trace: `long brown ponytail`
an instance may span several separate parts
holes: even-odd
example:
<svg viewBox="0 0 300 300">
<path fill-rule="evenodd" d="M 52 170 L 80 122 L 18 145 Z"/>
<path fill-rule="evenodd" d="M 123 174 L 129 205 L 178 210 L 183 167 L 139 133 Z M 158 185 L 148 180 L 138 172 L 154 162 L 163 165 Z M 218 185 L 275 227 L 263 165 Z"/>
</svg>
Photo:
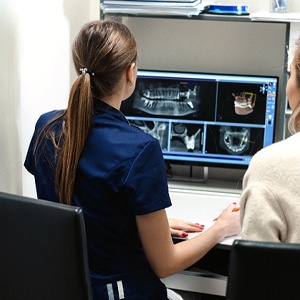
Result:
<svg viewBox="0 0 300 300">
<path fill-rule="evenodd" d="M 57 151 L 60 151 L 58 158 L 56 173 L 56 185 L 61 201 L 67 204 L 71 204 L 71 200 L 75 179 L 78 162 L 82 152 L 91 127 L 93 112 L 93 101 L 90 84 L 90 75 L 87 73 L 79 76 L 73 85 L 71 89 L 68 106 L 63 123 L 64 141 L 63 147 Z"/>
<path fill-rule="evenodd" d="M 136 61 L 137 57 L 136 41 L 128 28 L 124 24 L 109 20 L 107 21 L 96 21 L 90 22 L 84 25 L 74 40 L 72 47 L 72 55 L 74 64 L 78 77 L 72 85 L 69 97 L 68 107 L 62 114 L 49 122 L 38 135 L 36 152 L 44 139 L 50 139 L 54 145 L 56 156 L 56 175 L 55 180 L 57 192 L 61 203 L 71 204 L 77 169 L 79 160 L 82 153 L 92 125 L 93 113 L 93 104 L 94 98 L 100 99 L 104 96 L 110 96 L 116 88 L 125 70 L 131 63 Z M 62 127 L 57 137 L 53 129 L 55 124 L 59 118 L 62 122 Z"/>
</svg>

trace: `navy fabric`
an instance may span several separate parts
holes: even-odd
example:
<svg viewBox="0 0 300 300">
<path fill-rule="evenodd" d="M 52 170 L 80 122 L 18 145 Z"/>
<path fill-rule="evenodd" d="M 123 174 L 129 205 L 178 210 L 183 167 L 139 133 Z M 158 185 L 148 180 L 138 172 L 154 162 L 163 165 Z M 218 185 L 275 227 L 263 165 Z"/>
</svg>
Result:
<svg viewBox="0 0 300 300">
<path fill-rule="evenodd" d="M 95 99 L 95 114 L 91 131 L 78 165 L 72 201 L 74 205 L 82 207 L 84 213 L 87 233 L 89 262 L 95 299 L 106 299 L 107 295 L 106 285 L 111 281 L 122 281 L 124 286 L 125 299 L 167 299 L 165 287 L 154 274 L 147 261 L 139 239 L 135 216 L 149 213 L 171 206 L 171 201 L 169 196 L 165 166 L 160 146 L 157 140 L 140 130 L 129 125 L 125 117 L 117 110 L 99 100 Z M 51 141 L 47 141 L 34 152 L 34 147 L 37 136 L 41 128 L 50 120 L 62 112 L 52 111 L 41 116 L 37 122 L 34 135 L 30 144 L 25 162 L 26 169 L 34 175 L 35 179 L 38 198 L 58 202 L 54 181 L 55 175 L 55 166 L 54 148 Z M 59 131 L 61 127 L 61 119 L 55 123 L 55 132 Z"/>
</svg>

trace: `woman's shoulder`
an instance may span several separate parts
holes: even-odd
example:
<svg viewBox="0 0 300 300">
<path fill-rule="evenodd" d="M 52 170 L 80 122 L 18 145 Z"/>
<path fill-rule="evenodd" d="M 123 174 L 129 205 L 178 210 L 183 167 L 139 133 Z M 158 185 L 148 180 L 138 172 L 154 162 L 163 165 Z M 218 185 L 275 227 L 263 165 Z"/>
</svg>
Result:
<svg viewBox="0 0 300 300">
<path fill-rule="evenodd" d="M 285 139 L 272 144 L 262 149 L 255 154 L 252 159 L 250 165 L 269 166 L 274 165 L 277 169 L 281 165 L 285 165 L 286 162 L 290 162 L 291 158 L 300 160 L 300 150 L 299 152 L 300 144 L 300 133 L 299 133 Z"/>
<path fill-rule="evenodd" d="M 271 186 L 273 191 L 277 185 L 277 188 L 282 188 L 283 179 L 287 182 L 291 182 L 290 178 L 295 176 L 295 173 L 298 173 L 297 169 L 300 162 L 300 134 L 297 134 L 286 139 L 275 143 L 257 152 L 253 157 L 245 174 L 243 182 L 244 188 L 249 185 L 249 182 L 254 183 L 258 186 Z"/>
<path fill-rule="evenodd" d="M 159 143 L 159 140 L 150 134 L 145 132 L 142 130 L 133 126 L 129 126 L 129 128 L 126 134 L 126 138 L 122 139 L 126 145 L 125 146 L 132 149 L 136 149 L 137 153 L 141 151 L 150 151 L 150 153 L 159 150 L 161 153 L 161 147 Z"/>
<path fill-rule="evenodd" d="M 283 153 L 287 154 L 292 152 L 295 151 L 300 153 L 298 150 L 298 145 L 300 145 L 300 133 L 293 135 L 283 140 L 274 143 L 260 150 L 257 154 L 258 155 L 263 156 L 267 155 L 267 156 L 271 155 L 272 156 L 277 156 L 281 153 Z"/>
<path fill-rule="evenodd" d="M 41 127 L 47 124 L 48 122 L 57 117 L 63 113 L 63 110 L 54 110 L 43 113 L 39 118 L 38 118 L 36 126 L 39 127 Z"/>
<path fill-rule="evenodd" d="M 63 110 L 53 110 L 46 112 L 40 115 L 39 119 L 44 120 L 51 120 L 51 119 L 60 115 L 63 113 Z"/>
<path fill-rule="evenodd" d="M 133 133 L 132 134 L 139 136 L 141 138 L 143 138 L 147 140 L 154 140 L 154 139 L 156 140 L 151 134 L 146 131 L 143 130 L 131 124 L 129 127 L 129 131 Z"/>
</svg>

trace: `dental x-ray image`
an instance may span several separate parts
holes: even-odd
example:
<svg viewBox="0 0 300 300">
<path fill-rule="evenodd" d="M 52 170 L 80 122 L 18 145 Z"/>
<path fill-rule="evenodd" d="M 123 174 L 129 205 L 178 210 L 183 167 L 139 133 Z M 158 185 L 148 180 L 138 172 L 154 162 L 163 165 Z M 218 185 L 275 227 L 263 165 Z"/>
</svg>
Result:
<svg viewBox="0 0 300 300">
<path fill-rule="evenodd" d="M 194 125 L 196 124 L 177 123 L 173 122 L 171 126 L 172 126 L 171 134 L 170 149 L 172 151 L 187 151 L 189 152 L 202 151 L 202 149 L 200 149 L 201 143 L 201 137 L 202 127 L 204 126 Z"/>
<path fill-rule="evenodd" d="M 135 98 L 134 105 L 133 107 L 144 111 L 151 114 L 166 115 L 181 116 L 191 114 L 197 111 L 198 101 L 197 97 L 198 93 L 197 91 L 199 87 L 196 85 L 190 87 L 185 85 L 179 84 L 173 86 L 163 87 L 160 85 L 151 84 L 150 86 L 142 90 L 141 91 L 140 98 Z"/>
<path fill-rule="evenodd" d="M 180 117 L 188 115 L 192 115 L 197 113 L 200 102 L 199 91 L 199 85 L 193 83 L 168 80 L 163 81 L 157 80 L 143 79 L 145 80 L 137 80 L 135 92 L 131 98 L 132 103 L 132 108 L 140 112 L 140 114 L 148 115 Z"/>
<path fill-rule="evenodd" d="M 250 129 L 248 128 L 243 127 L 221 126 L 220 129 L 220 144 L 221 148 L 225 149 L 228 153 L 237 155 L 243 154 L 249 149 L 250 139 Z"/>
<path fill-rule="evenodd" d="M 192 120 L 201 120 L 214 121 L 215 115 L 216 83 L 212 81 L 203 81 L 173 79 L 173 80 L 162 78 L 158 79 L 138 78 L 136 84 L 135 92 L 127 100 L 123 101 L 121 109 L 125 116 L 149 117 L 175 119 Z"/>
<path fill-rule="evenodd" d="M 208 127 L 206 138 L 207 138 L 206 149 L 206 153 L 226 154 L 235 155 L 252 155 L 256 152 L 263 147 L 263 137 L 264 130 L 260 128 L 254 128 L 239 126 L 222 126 L 212 125 Z"/>
</svg>

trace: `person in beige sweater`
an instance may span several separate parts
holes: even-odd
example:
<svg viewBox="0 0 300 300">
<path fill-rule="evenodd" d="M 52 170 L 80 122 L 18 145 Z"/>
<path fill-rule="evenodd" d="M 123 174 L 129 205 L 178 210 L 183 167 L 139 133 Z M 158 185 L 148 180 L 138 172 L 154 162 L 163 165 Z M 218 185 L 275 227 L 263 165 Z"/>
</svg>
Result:
<svg viewBox="0 0 300 300">
<path fill-rule="evenodd" d="M 288 126 L 292 136 L 282 141 L 273 144 L 263 149 L 254 155 L 243 179 L 243 190 L 240 202 L 242 231 L 240 238 L 250 240 L 281 242 L 296 243 L 300 243 L 300 195 L 299 191 L 300 171 L 300 41 L 298 41 L 290 68 L 290 77 L 287 83 L 286 92 L 290 107 L 292 111 Z"/>
</svg>

